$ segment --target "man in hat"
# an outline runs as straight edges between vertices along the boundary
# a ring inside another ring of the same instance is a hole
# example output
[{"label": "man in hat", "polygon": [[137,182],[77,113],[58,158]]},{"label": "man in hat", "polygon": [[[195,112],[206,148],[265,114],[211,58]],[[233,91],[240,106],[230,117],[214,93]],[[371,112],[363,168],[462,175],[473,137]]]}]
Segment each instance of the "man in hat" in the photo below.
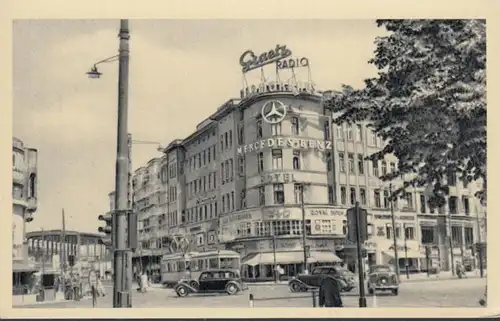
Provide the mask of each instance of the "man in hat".
[{"label": "man in hat", "polygon": [[335,276],[327,275],[323,277],[320,285],[319,294],[319,307],[343,307],[343,305],[340,292],[342,287],[341,282],[344,282]]}]

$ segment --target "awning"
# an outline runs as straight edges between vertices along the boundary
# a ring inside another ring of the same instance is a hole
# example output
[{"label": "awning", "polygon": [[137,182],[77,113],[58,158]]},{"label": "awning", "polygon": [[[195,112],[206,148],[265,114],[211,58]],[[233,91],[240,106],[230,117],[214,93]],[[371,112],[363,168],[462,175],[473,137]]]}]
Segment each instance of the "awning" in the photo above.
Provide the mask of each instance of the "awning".
[{"label": "awning", "polygon": [[39,270],[39,269],[30,264],[18,263],[14,262],[12,266],[12,270],[14,273],[27,272],[34,272]]},{"label": "awning", "polygon": [[[260,264],[267,265],[272,265],[276,261],[277,264],[288,264],[303,263],[303,251],[292,251],[290,252],[263,253],[259,253],[253,256],[250,256],[249,259],[242,261],[242,265],[256,266]],[[307,263],[317,263],[315,262],[326,263],[340,262],[343,261],[334,254],[335,253],[329,252],[320,252],[312,251],[310,256],[307,261]]]},{"label": "awning", "polygon": [[[409,249],[406,253],[403,249],[403,251],[398,251],[398,259],[405,258],[407,254],[408,259],[409,258],[425,258],[425,254],[424,254],[417,250],[413,250]],[[391,250],[387,251],[383,251],[384,254],[392,258],[394,258],[394,251],[389,251]]]}]

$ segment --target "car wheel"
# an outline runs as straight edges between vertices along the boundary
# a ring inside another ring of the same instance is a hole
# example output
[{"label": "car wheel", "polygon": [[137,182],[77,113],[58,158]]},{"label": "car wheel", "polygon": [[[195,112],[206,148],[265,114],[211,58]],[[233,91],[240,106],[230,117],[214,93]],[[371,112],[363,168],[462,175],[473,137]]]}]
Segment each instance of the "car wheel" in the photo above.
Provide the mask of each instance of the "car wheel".
[{"label": "car wheel", "polygon": [[393,295],[397,296],[398,294],[398,289],[393,289],[392,292]]},{"label": "car wheel", "polygon": [[197,282],[193,280],[189,282],[189,284],[192,288],[197,289],[198,289],[198,282]]},{"label": "car wheel", "polygon": [[229,295],[233,295],[237,293],[238,291],[238,289],[236,285],[232,283],[231,283],[227,285],[226,290]]},{"label": "car wheel", "polygon": [[188,288],[185,286],[181,285],[176,288],[176,294],[180,297],[186,297],[189,293]]},{"label": "car wheel", "polygon": [[301,290],[301,285],[296,281],[295,281],[290,284],[290,288],[291,292],[300,292]]}]

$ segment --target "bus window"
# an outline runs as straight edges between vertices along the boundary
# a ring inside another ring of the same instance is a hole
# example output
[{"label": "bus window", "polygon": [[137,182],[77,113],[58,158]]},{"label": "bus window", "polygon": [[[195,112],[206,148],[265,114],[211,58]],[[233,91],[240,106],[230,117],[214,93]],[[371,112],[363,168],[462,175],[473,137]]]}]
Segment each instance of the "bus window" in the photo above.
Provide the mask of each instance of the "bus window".
[{"label": "bus window", "polygon": [[239,269],[239,259],[237,258],[220,258],[220,268],[226,268],[235,269]]},{"label": "bus window", "polygon": [[210,258],[209,261],[209,268],[212,269],[217,269],[219,268],[218,263],[218,262],[217,258]]}]

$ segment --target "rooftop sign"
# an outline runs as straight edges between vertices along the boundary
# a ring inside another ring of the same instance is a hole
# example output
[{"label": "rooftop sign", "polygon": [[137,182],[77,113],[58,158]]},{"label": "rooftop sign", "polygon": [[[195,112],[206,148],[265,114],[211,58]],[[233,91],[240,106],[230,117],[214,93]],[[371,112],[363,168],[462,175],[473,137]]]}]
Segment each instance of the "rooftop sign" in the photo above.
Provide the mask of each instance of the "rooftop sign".
[{"label": "rooftop sign", "polygon": [[262,53],[257,56],[252,50],[248,50],[243,53],[240,57],[239,61],[242,68],[242,72],[245,73],[251,70],[262,67],[269,64],[274,63],[281,60],[286,58],[292,55],[292,50],[288,49],[286,45],[281,45],[277,44],[275,49],[270,50]]}]

